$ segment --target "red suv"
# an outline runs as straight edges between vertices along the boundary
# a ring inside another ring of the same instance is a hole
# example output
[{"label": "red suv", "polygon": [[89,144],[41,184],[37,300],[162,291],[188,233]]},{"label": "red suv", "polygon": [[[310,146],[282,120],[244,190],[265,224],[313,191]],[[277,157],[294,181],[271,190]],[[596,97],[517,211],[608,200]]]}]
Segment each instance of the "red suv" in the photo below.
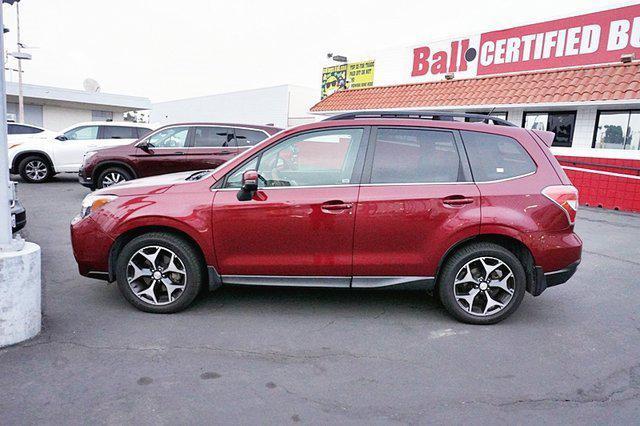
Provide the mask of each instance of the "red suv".
[{"label": "red suv", "polygon": [[165,126],[149,134],[142,139],[127,145],[87,152],[84,157],[79,174],[79,180],[81,184],[92,189],[101,188],[137,178],[190,170],[213,169],[247,149],[282,130],[276,127],[220,123],[184,123]]},{"label": "red suv", "polygon": [[[409,286],[434,291],[451,315],[464,322],[483,324],[496,323],[516,311],[526,291],[536,296],[571,277],[580,263],[582,242],[574,232],[578,193],[548,149],[553,133],[522,129],[496,118],[466,114],[411,112],[368,112],[340,115],[321,122],[286,130],[211,171],[180,173],[129,182],[95,192],[83,201],[81,213],[72,222],[71,231],[74,253],[81,275],[115,281],[124,297],[139,310],[157,313],[174,313],[189,306],[200,291],[224,285],[296,286],[355,288]],[[459,117],[487,122],[460,122]]]}]

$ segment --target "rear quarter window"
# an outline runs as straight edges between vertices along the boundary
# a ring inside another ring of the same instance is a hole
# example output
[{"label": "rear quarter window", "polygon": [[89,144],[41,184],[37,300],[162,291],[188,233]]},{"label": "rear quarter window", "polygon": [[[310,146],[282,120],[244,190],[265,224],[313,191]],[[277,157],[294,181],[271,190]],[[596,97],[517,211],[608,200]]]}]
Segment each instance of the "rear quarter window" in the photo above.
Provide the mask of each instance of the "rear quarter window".
[{"label": "rear quarter window", "polygon": [[485,182],[512,178],[529,174],[535,172],[536,165],[528,153],[517,140],[506,136],[470,131],[462,131],[461,133],[464,145],[468,155],[475,182]]}]

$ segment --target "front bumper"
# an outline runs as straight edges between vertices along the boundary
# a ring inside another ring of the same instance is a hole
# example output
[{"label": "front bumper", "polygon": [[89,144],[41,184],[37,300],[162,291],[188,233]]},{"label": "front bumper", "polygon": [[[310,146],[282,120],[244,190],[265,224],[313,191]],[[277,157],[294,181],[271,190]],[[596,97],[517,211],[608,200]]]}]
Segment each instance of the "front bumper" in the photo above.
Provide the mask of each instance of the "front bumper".
[{"label": "front bumper", "polygon": [[567,281],[574,275],[580,262],[580,259],[565,268],[558,270],[545,273],[540,266],[535,266],[534,279],[529,284],[527,291],[534,296],[538,296],[548,288],[565,283]]},{"label": "front bumper", "polygon": [[92,190],[96,189],[95,188],[94,184],[90,175],[87,175],[83,169],[80,169],[79,173],[78,174],[78,180],[80,184]]},{"label": "front bumper", "polygon": [[12,227],[12,232],[14,233],[20,230],[25,227],[26,223],[26,211],[19,201],[16,201],[11,209],[11,213],[14,218],[15,216],[15,227]]},{"label": "front bumper", "polygon": [[90,217],[80,219],[75,217],[70,226],[71,238],[73,253],[77,263],[80,275],[96,278],[106,279],[108,276],[109,257],[110,249],[113,243],[113,239],[103,232],[94,220]]}]

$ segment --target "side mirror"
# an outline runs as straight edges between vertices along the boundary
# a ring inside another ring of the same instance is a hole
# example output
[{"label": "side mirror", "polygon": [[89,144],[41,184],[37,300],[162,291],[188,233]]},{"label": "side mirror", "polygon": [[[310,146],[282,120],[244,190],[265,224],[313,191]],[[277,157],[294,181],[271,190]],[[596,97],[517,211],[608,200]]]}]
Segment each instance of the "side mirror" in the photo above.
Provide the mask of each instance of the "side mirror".
[{"label": "side mirror", "polygon": [[69,139],[65,136],[63,135],[59,135],[54,138],[57,140],[62,141],[66,141]]},{"label": "side mirror", "polygon": [[250,200],[258,189],[258,172],[255,170],[248,170],[243,173],[242,178],[242,184],[241,188],[238,192],[237,197],[239,201],[246,201]]},{"label": "side mirror", "polygon": [[149,152],[150,148],[150,143],[149,145],[148,141],[143,141],[139,143],[136,146],[146,152]]}]

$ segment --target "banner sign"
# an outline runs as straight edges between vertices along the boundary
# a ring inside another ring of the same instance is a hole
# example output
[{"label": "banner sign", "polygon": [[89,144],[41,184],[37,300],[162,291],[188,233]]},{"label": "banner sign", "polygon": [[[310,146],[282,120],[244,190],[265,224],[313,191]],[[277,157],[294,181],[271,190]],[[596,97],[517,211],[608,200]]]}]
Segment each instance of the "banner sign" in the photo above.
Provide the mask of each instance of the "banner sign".
[{"label": "banner sign", "polygon": [[[441,79],[446,74],[454,73],[456,78],[499,74],[619,62],[622,54],[634,54],[640,60],[640,4],[503,30],[490,32],[466,38],[428,44],[413,48],[411,69],[405,71],[410,75],[409,82],[417,82]],[[407,76],[397,82],[407,81]]]},{"label": "banner sign", "polygon": [[353,89],[373,86],[374,68],[374,60],[339,65],[323,68],[322,79],[321,100],[338,90]]}]

